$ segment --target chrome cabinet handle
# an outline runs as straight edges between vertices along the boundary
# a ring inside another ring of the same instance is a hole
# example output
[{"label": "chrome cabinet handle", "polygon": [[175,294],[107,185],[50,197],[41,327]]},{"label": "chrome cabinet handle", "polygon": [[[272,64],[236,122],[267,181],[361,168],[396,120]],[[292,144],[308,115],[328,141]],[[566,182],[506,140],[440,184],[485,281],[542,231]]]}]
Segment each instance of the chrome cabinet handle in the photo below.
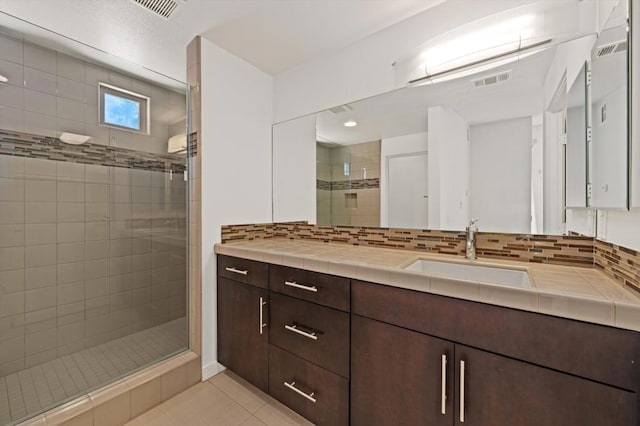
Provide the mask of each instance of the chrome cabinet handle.
[{"label": "chrome cabinet handle", "polygon": [[443,353],[441,361],[441,414],[445,415],[446,413],[446,374],[447,356]]},{"label": "chrome cabinet handle", "polygon": [[295,381],[289,383],[285,381],[284,384],[286,387],[292,390],[310,401],[314,403],[316,403],[316,398],[314,398],[315,392],[308,394],[295,387]]},{"label": "chrome cabinet handle", "polygon": [[284,327],[285,329],[290,331],[296,333],[313,340],[317,340],[318,338],[315,331],[313,331],[310,333],[308,333],[300,329],[299,329],[297,324],[292,324],[294,325],[285,325]]},{"label": "chrome cabinet handle", "polygon": [[225,267],[226,271],[227,271],[243,275],[247,275],[248,274],[248,270],[240,270],[233,267]]},{"label": "chrome cabinet handle", "polygon": [[263,328],[267,326],[267,325],[263,320],[263,310],[264,304],[265,306],[267,302],[265,302],[263,297],[260,297],[259,304],[259,322],[260,324],[259,328],[259,332],[262,336],[263,332]]},{"label": "chrome cabinet handle", "polygon": [[465,420],[465,361],[460,360],[460,417],[459,419],[462,424]]},{"label": "chrome cabinet handle", "polygon": [[294,282],[286,281],[283,283],[287,286],[293,287],[299,289],[312,292],[318,292],[318,290],[316,286],[309,286],[301,284]]}]

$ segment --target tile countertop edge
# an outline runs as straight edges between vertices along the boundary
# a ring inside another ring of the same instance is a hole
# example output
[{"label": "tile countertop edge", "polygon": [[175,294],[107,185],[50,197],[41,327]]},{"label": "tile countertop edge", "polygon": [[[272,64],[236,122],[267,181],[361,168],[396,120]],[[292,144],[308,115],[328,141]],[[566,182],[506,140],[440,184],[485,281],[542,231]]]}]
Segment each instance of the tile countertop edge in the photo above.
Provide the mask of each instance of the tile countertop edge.
[{"label": "tile countertop edge", "polygon": [[[355,246],[335,245],[319,242],[279,241],[271,240],[267,242],[245,242],[218,244],[214,246],[214,253],[335,275],[380,284],[522,310],[636,331],[640,331],[640,297],[636,302],[607,300],[604,296],[594,297],[573,293],[569,290],[553,290],[536,288],[526,289],[476,282],[442,278],[402,269],[417,259],[432,259],[445,261],[464,262],[461,257],[437,254]],[[523,270],[527,270],[535,286],[544,281],[543,274],[567,270],[571,272],[573,268],[554,265],[531,264],[520,262],[479,258],[483,265],[492,265]],[[358,260],[349,260],[344,252],[358,253]],[[601,279],[610,281],[612,286],[618,285],[603,275]],[[336,251],[341,254],[329,254]]]}]

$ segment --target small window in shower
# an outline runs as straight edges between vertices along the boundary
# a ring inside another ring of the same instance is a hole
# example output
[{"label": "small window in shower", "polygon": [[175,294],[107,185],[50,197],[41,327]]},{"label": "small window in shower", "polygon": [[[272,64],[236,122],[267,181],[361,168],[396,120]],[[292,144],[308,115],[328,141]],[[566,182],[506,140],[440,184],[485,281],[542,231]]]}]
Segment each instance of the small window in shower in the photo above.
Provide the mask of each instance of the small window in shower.
[{"label": "small window in shower", "polygon": [[145,134],[149,134],[149,105],[150,99],[143,95],[132,92],[113,86],[101,83],[99,85],[99,97],[100,103],[99,119],[101,125]]}]

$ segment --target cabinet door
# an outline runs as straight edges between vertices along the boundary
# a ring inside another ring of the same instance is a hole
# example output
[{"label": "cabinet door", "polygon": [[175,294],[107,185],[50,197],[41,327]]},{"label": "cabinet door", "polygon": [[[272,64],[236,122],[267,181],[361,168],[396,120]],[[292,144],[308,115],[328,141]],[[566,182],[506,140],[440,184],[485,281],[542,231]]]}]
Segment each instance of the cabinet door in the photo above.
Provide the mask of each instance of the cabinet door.
[{"label": "cabinet door", "polygon": [[573,426],[629,426],[636,425],[636,397],[634,393],[520,361],[460,345],[455,345],[456,369],[456,424],[462,426],[466,425]]},{"label": "cabinet door", "polygon": [[218,299],[217,303],[218,311],[218,361],[222,364],[262,390],[266,392],[268,388],[268,351],[267,310],[268,291],[259,288],[218,277],[217,289]]},{"label": "cabinet door", "polygon": [[352,319],[351,348],[351,424],[355,426],[360,425],[451,425],[453,421],[453,344],[449,342],[381,322],[353,315]]}]

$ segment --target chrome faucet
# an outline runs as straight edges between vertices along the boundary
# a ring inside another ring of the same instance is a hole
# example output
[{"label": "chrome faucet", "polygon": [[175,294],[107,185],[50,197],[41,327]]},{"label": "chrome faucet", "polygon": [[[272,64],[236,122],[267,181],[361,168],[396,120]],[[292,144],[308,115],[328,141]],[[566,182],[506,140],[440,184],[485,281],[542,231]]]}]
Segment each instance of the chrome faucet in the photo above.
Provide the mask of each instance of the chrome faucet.
[{"label": "chrome faucet", "polygon": [[478,232],[478,228],[477,224],[479,219],[472,218],[469,224],[466,228],[466,250],[465,257],[470,260],[476,260],[476,233]]}]

